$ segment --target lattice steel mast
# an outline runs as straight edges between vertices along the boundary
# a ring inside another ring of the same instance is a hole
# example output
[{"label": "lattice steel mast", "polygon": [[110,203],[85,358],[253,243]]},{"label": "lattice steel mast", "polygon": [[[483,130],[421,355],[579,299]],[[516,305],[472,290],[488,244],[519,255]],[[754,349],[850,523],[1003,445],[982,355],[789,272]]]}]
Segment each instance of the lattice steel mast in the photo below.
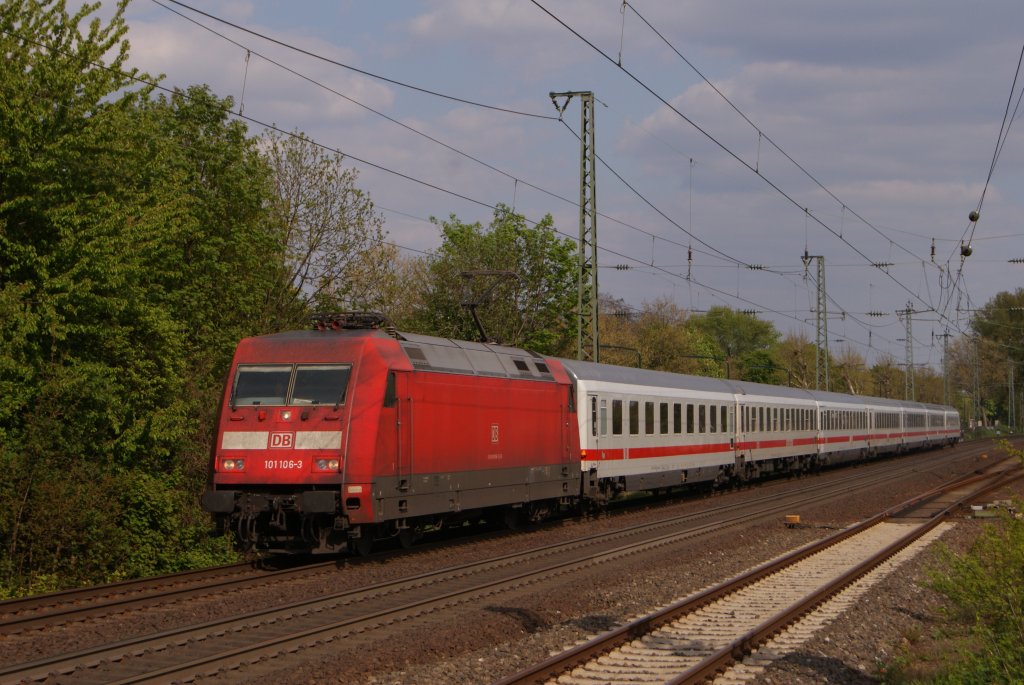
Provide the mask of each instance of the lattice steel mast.
[{"label": "lattice steel mast", "polygon": [[[580,140],[581,144],[579,222],[578,285],[578,332],[577,359],[599,362],[598,283],[597,250],[596,161],[594,123],[594,97],[591,91],[549,92],[549,94],[560,117],[572,98],[578,96],[581,104]],[[557,98],[566,98],[560,106]]]},{"label": "lattice steel mast", "polygon": [[816,390],[830,390],[827,321],[827,299],[825,283],[825,260],[824,256],[809,255],[806,248],[802,258],[806,270],[811,260],[817,260],[817,294],[816,317]]}]

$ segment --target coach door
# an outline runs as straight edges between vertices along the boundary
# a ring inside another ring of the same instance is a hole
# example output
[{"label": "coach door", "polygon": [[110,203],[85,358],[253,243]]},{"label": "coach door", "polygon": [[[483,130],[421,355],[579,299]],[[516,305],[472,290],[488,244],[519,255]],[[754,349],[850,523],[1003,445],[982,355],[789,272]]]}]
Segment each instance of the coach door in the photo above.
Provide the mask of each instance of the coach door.
[{"label": "coach door", "polygon": [[600,420],[606,412],[606,408],[602,407],[606,401],[600,398],[595,394],[589,394],[587,402],[587,431],[584,440],[581,440],[580,448],[590,451],[597,451],[600,447]]}]

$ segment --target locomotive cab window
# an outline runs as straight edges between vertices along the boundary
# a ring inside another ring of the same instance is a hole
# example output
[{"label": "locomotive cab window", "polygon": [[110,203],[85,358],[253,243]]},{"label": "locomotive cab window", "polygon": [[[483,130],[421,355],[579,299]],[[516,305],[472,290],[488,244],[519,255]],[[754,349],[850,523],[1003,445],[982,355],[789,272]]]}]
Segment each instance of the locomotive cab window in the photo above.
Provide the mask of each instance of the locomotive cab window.
[{"label": "locomotive cab window", "polygon": [[292,370],[291,365],[241,365],[237,368],[232,398],[232,404],[249,405],[284,405],[286,398]]},{"label": "locomotive cab window", "polygon": [[289,404],[296,405],[309,405],[324,404],[339,405],[344,404],[351,367],[346,365],[297,365],[295,372],[294,386]]},{"label": "locomotive cab window", "polygon": [[293,366],[287,365],[241,365],[237,368],[231,403],[237,405],[310,405],[325,404],[340,405],[344,402],[351,369],[351,365],[325,364],[301,364]]}]

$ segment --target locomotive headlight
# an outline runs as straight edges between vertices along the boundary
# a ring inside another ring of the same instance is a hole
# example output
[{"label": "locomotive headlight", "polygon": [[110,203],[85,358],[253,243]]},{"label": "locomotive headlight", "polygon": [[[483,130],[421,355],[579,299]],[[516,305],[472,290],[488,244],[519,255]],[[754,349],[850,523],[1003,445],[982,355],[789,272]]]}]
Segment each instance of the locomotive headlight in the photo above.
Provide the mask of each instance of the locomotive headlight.
[{"label": "locomotive headlight", "polygon": [[333,459],[322,458],[314,460],[315,471],[331,472],[329,471],[337,472],[340,467],[340,459]]},{"label": "locomotive headlight", "polygon": [[244,470],[245,463],[245,459],[224,459],[221,463],[223,471],[240,471]]}]

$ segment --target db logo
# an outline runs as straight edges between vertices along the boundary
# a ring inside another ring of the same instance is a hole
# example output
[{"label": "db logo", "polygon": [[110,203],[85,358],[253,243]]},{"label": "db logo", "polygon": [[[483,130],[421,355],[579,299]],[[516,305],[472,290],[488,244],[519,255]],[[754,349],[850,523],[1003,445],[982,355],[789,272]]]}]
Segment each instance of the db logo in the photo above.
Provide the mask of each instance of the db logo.
[{"label": "db logo", "polygon": [[269,448],[292,448],[294,445],[294,432],[271,432],[269,440]]},{"label": "db logo", "polygon": [[499,443],[499,424],[492,424],[490,428],[491,436],[491,443]]}]

